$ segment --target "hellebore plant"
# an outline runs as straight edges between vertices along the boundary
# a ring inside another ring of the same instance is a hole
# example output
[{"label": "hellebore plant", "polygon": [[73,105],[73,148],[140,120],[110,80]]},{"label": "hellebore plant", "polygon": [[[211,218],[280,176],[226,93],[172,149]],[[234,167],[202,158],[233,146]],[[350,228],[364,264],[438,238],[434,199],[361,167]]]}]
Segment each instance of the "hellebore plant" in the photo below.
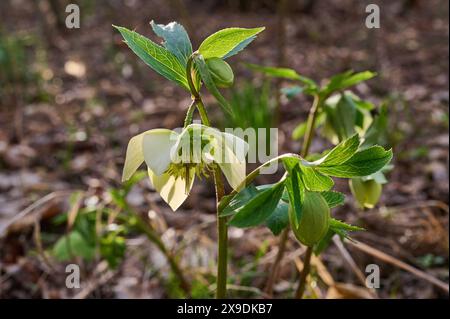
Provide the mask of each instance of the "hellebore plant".
[{"label": "hellebore plant", "polygon": [[[304,270],[301,275],[296,297],[302,296],[309,267],[309,260],[313,251],[318,254],[325,248],[332,237],[337,234],[343,238],[348,236],[348,232],[361,229],[332,218],[330,209],[344,203],[344,195],[332,190],[334,183],[332,177],[343,178],[364,178],[380,172],[392,159],[392,152],[379,146],[366,144],[357,133],[345,135],[334,148],[312,158],[307,157],[317,119],[329,97],[333,94],[373,76],[370,72],[344,74],[331,80],[327,86],[321,88],[312,80],[299,75],[294,70],[253,66],[269,75],[283,77],[299,81],[303,84],[302,91],[315,97],[304,131],[305,137],[301,154],[283,154],[267,161],[247,175],[245,158],[248,147],[247,143],[239,137],[212,128],[200,91],[203,85],[216,99],[224,112],[232,113],[230,106],[218,89],[229,87],[234,81],[233,70],[224,60],[240,52],[265,28],[229,28],[218,31],[206,38],[195,52],[184,28],[175,22],[162,26],[151,21],[152,30],[165,40],[161,46],[135,32],[122,27],[114,27],[120,32],[128,46],[152,69],[189,92],[193,102],[187,107],[184,129],[180,133],[162,128],[150,130],[133,137],[128,145],[123,175],[124,181],[130,178],[142,163],[146,163],[150,180],[156,190],[172,209],[176,210],[188,196],[196,177],[213,177],[216,193],[218,244],[217,279],[216,298],[226,298],[228,226],[244,228],[265,225],[276,235],[283,233],[284,243],[290,228],[300,243],[307,246]],[[281,162],[286,172],[280,180],[273,184],[255,186],[252,182],[268,166]],[[230,194],[225,195],[222,174],[233,189]],[[200,116],[201,124],[192,124],[195,108]],[[273,283],[275,277],[271,275],[268,281]],[[282,252],[276,259],[282,258]]]},{"label": "hellebore plant", "polygon": [[[123,180],[128,179],[144,161],[148,167],[149,177],[153,186],[174,211],[184,202],[192,186],[195,176],[212,176],[215,183],[217,207],[224,194],[223,174],[236,192],[245,177],[245,153],[248,147],[244,141],[230,134],[218,132],[210,128],[210,121],[199,91],[203,83],[227,113],[231,111],[228,103],[219,91],[217,87],[229,87],[233,82],[234,76],[231,68],[224,60],[243,50],[264,28],[247,29],[243,28],[231,28],[220,30],[204,40],[197,51],[193,52],[189,37],[183,26],[175,22],[164,25],[157,24],[152,21],[151,25],[155,33],[164,39],[162,47],[142,35],[123,27],[114,27],[120,32],[128,46],[148,65],[156,72],[186,89],[192,95],[192,103],[187,110],[184,130],[179,135],[166,129],[150,130],[134,137],[129,142],[123,175]],[[227,219],[217,215],[218,242],[218,263],[216,296],[223,299],[226,295],[227,265]],[[195,137],[190,139],[190,132],[196,129],[202,131],[197,142],[206,146],[207,150],[198,152],[198,148],[194,147]],[[195,107],[198,111],[203,126],[198,127],[191,124]],[[194,151],[186,155],[186,149]]]}]

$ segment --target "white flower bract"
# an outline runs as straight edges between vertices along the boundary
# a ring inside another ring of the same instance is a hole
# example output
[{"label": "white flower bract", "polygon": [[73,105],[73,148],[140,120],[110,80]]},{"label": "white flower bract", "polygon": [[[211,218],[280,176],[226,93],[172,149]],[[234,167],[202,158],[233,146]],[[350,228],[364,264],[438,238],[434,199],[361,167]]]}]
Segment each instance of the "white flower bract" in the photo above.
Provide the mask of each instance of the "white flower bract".
[{"label": "white flower bract", "polygon": [[233,189],[238,189],[246,176],[246,166],[245,157],[248,150],[248,144],[240,138],[229,133],[225,133],[200,124],[190,124],[180,133],[166,129],[152,129],[131,138],[128,144],[123,172],[122,181],[128,180],[144,161],[147,165],[149,178],[153,186],[163,199],[175,211],[185,201],[193,185],[196,176],[201,174],[212,165],[218,165],[229,183]]}]

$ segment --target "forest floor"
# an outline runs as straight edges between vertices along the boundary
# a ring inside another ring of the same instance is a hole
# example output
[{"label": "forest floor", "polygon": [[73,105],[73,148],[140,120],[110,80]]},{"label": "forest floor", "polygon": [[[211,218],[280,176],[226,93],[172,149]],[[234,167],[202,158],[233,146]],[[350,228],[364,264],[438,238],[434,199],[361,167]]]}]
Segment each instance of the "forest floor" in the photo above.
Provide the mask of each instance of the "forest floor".
[{"label": "forest floor", "polygon": [[[30,62],[26,71],[39,78],[15,86],[17,94],[1,95],[0,118],[0,298],[66,298],[70,297],[159,298],[180,296],[164,258],[142,234],[128,235],[126,256],[116,269],[110,270],[100,261],[81,262],[83,275],[91,284],[71,291],[65,287],[65,264],[48,257],[48,249],[65,230],[50,221],[57,216],[72,209],[109,209],[111,214],[121,213],[112,203],[111,191],[119,188],[127,141],[138,132],[158,127],[181,127],[190,97],[145,66],[124,44],[112,24],[126,26],[154,39],[148,22],[152,19],[163,24],[176,19],[187,26],[195,48],[209,33],[228,26],[254,27],[263,25],[267,28],[241,55],[230,60],[239,81],[261,78],[244,67],[243,62],[277,66],[277,20],[271,8],[243,11],[215,2],[192,0],[186,7],[202,8],[185,15],[162,0],[136,1],[83,2],[81,29],[59,30],[49,8],[44,5],[24,5],[24,1],[11,1],[0,5],[0,36],[11,35],[24,38]],[[290,12],[286,19],[286,66],[318,81],[348,69],[377,71],[378,77],[356,88],[357,93],[377,104],[387,100],[389,111],[389,143],[394,149],[394,166],[378,207],[368,211],[359,211],[350,198],[332,213],[338,218],[365,228],[365,232],[354,233],[354,238],[394,257],[394,264],[383,262],[378,253],[368,254],[350,245],[345,246],[357,268],[364,273],[367,264],[380,264],[382,284],[376,295],[383,298],[432,298],[448,296],[448,292],[429,282],[437,279],[449,285],[448,198],[449,191],[448,62],[448,1],[431,0],[405,11],[398,2],[383,3],[381,29],[371,30],[364,27],[364,1],[319,1],[311,13]],[[214,188],[208,181],[197,182],[187,202],[174,214],[144,179],[132,188],[126,199],[136,212],[147,215],[167,246],[178,253],[187,277],[195,279],[198,296],[211,296],[216,251],[215,242]],[[278,239],[265,228],[245,230],[231,228],[230,234],[230,295],[234,297],[264,297],[265,274],[275,257]],[[336,245],[331,245],[315,265],[311,280],[317,283],[306,295],[317,298],[371,297]],[[293,128],[306,118],[311,100],[301,97],[290,101],[282,100],[279,152],[298,152],[302,143],[290,139]],[[292,239],[275,288],[275,298],[291,297],[303,249]],[[398,268],[399,260],[429,274],[426,279]],[[221,119],[221,113],[213,99],[208,97],[206,103],[214,118]],[[320,151],[331,145],[319,136],[313,142],[312,151]],[[337,183],[338,190],[349,193],[346,183]],[[259,182],[270,182],[273,177],[265,176]],[[81,194],[77,201],[71,193]]]}]

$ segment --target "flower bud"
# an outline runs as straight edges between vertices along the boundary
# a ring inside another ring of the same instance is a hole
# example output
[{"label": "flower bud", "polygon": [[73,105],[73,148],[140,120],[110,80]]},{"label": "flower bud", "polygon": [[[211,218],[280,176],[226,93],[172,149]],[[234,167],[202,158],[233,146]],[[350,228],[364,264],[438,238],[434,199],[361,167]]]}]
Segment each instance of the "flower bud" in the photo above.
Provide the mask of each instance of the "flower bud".
[{"label": "flower bud", "polygon": [[215,57],[205,60],[212,78],[217,87],[230,87],[233,83],[234,79],[234,75],[232,70],[229,64],[220,58]]},{"label": "flower bud", "polygon": [[289,213],[293,232],[297,239],[306,246],[312,246],[318,243],[326,234],[329,227],[330,213],[330,209],[326,201],[320,193],[306,191],[304,201],[302,207],[302,214],[297,228],[293,222],[293,211],[290,207]]},{"label": "flower bud", "polygon": [[378,183],[374,180],[370,180],[364,181],[360,178],[354,178],[349,181],[350,188],[353,195],[357,201],[359,205],[363,208],[373,208],[378,202],[380,198],[382,191],[382,185]]}]

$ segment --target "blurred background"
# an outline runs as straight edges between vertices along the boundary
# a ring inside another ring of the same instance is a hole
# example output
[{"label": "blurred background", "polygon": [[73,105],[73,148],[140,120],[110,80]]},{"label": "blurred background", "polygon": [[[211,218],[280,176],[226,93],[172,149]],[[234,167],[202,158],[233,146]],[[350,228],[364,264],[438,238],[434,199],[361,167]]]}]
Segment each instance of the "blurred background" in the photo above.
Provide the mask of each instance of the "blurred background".
[{"label": "blurred background", "polygon": [[[286,83],[268,79],[246,68],[243,62],[288,67],[319,82],[337,73],[352,69],[357,71],[370,70],[379,73],[376,78],[356,87],[355,92],[376,105],[387,103],[389,117],[386,145],[394,148],[394,166],[378,207],[361,212],[349,195],[345,205],[332,210],[335,217],[366,228],[353,236],[374,250],[364,251],[331,245],[314,265],[308,298],[448,298],[449,265],[448,226],[448,151],[449,147],[448,92],[448,0],[359,1],[355,0],[150,0],[101,1],[85,0],[8,0],[0,2],[0,298],[173,298],[185,296],[178,274],[166,257],[170,256],[179,265],[181,276],[191,283],[192,297],[213,297],[216,250],[214,188],[208,181],[198,182],[186,203],[175,213],[160,199],[142,173],[123,186],[120,179],[128,139],[140,132],[157,127],[175,128],[182,126],[190,96],[152,71],[129,50],[111,24],[124,26],[160,42],[151,31],[149,23],[152,19],[159,23],[180,22],[187,28],[195,49],[210,33],[229,26],[250,27],[265,26],[266,30],[243,52],[229,61],[235,71],[236,85],[225,93],[241,116],[238,120],[225,117],[214,99],[207,95],[204,100],[218,127],[279,127],[279,152],[298,152],[302,142],[290,138],[294,128],[305,119],[312,100],[302,95],[289,99],[277,92]],[[230,297],[263,298],[267,272],[275,258],[278,239],[264,227],[247,230],[230,228]],[[272,296],[276,298],[292,297],[303,251],[295,240],[291,240]],[[373,263],[380,265],[381,287],[374,293],[364,288],[361,278],[366,266]],[[78,30],[65,28],[66,6],[71,2],[79,4],[82,24]],[[366,7],[369,3],[379,4],[381,11],[381,29],[365,28]],[[73,289],[66,288],[66,266],[70,262],[81,266],[81,287]],[[311,150],[318,152],[331,146],[319,134],[314,140]],[[257,180],[261,183],[275,181],[277,176],[266,175]],[[347,183],[337,183],[337,190],[350,194]],[[388,253],[391,259],[387,261],[380,252]],[[403,262],[415,268],[404,270]]]}]

